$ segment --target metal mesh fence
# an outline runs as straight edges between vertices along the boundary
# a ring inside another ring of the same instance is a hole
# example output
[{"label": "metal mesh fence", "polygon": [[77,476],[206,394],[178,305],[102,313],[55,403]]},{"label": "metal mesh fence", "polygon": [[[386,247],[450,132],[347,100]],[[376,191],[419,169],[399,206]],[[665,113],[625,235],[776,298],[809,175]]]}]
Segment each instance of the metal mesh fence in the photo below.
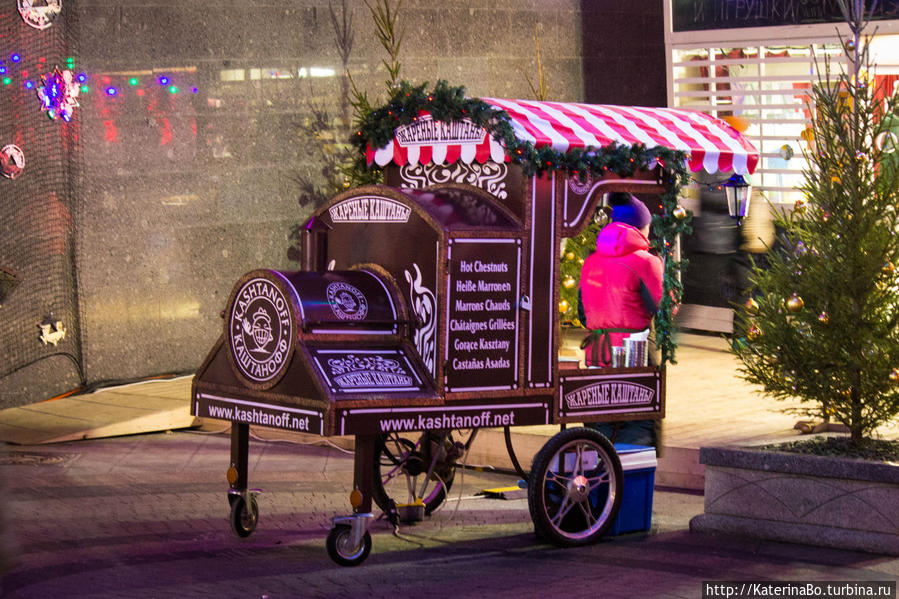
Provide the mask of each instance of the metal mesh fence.
[{"label": "metal mesh fence", "polygon": [[[14,2],[6,2],[0,10],[0,146],[14,144],[23,150],[25,161],[24,170],[16,179],[0,178],[0,269],[15,271],[19,283],[0,306],[0,408],[6,407],[3,380],[15,374],[18,380],[29,368],[54,357],[67,357],[61,362],[69,372],[59,372],[60,379],[83,380],[82,356],[79,340],[78,303],[74,264],[75,221],[77,213],[75,190],[80,171],[78,107],[71,122],[49,118],[37,94],[43,76],[57,68],[78,70],[70,54],[77,25],[75,11],[64,9],[51,27],[41,30],[29,26],[20,15]],[[32,401],[40,399],[42,384],[33,385]]]}]

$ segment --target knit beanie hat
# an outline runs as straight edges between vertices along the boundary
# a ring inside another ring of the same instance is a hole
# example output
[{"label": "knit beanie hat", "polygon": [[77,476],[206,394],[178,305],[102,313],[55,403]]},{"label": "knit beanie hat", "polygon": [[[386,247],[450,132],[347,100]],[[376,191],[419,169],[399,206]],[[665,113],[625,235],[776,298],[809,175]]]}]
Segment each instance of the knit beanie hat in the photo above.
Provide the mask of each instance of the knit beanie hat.
[{"label": "knit beanie hat", "polygon": [[609,198],[609,202],[612,208],[611,217],[611,222],[620,222],[633,226],[639,230],[651,223],[651,215],[648,209],[644,203],[631,194],[621,193],[612,193]]}]

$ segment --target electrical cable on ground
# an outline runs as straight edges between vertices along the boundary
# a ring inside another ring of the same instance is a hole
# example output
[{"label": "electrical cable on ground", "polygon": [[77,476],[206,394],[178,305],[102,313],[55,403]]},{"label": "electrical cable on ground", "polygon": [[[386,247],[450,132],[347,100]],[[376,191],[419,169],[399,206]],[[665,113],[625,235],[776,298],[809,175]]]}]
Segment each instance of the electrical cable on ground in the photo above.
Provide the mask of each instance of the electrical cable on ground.
[{"label": "electrical cable on ground", "polygon": [[[353,455],[354,451],[343,448],[326,438],[308,442],[285,439],[275,439],[262,437],[255,433],[250,432],[250,438],[259,441],[269,443],[283,443],[302,446],[328,446],[345,454]],[[194,430],[187,429],[184,431],[191,434],[210,435],[225,434],[231,431],[231,425],[227,425],[222,428],[210,431]]]}]

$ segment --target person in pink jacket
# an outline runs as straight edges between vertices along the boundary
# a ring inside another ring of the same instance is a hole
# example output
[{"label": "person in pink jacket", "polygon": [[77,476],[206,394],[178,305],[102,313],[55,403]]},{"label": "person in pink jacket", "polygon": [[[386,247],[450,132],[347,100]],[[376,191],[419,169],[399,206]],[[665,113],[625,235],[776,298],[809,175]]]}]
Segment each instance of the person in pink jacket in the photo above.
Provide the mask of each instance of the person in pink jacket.
[{"label": "person in pink jacket", "polygon": [[[611,362],[611,347],[623,345],[623,339],[633,333],[647,330],[656,312],[663,293],[663,263],[660,257],[650,253],[648,237],[651,220],[651,215],[645,204],[630,194],[613,193],[608,200],[612,208],[611,222],[600,231],[597,240],[597,250],[586,259],[581,272],[580,297],[583,310],[582,321],[591,332],[582,345],[585,350],[586,363],[590,366],[609,366]],[[661,429],[659,420],[636,420],[621,422],[591,423],[586,426],[596,429],[614,443],[655,447],[658,452],[661,448]]]},{"label": "person in pink jacket", "polygon": [[622,346],[625,336],[648,329],[661,299],[663,290],[663,264],[661,258],[649,252],[649,231],[651,215],[645,204],[630,194],[612,193],[609,200],[612,210],[610,223],[600,231],[597,240],[597,250],[586,259],[581,272],[580,291],[586,326],[591,332],[583,344],[587,366],[607,366],[611,364],[611,347]]}]

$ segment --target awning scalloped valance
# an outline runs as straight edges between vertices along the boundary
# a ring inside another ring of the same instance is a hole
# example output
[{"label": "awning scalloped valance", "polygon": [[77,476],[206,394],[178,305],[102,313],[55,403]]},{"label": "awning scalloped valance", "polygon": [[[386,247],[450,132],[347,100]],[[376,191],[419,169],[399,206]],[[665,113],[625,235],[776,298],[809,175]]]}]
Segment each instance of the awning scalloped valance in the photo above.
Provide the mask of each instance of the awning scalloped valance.
[{"label": "awning scalloped valance", "polygon": [[[613,143],[628,145],[642,144],[649,148],[662,147],[685,152],[688,156],[688,166],[691,171],[728,172],[744,175],[754,172],[759,160],[758,151],[735,129],[723,121],[701,112],[679,109],[482,98],[484,102],[507,113],[517,140],[532,143],[537,149],[546,146],[563,153],[577,148],[601,148]],[[422,114],[414,123],[397,128],[393,139],[383,147],[367,151],[368,162],[383,166],[392,162],[397,165],[434,163],[441,164],[465,163],[508,160],[503,144],[469,122],[445,123],[432,120],[430,115]]]}]

